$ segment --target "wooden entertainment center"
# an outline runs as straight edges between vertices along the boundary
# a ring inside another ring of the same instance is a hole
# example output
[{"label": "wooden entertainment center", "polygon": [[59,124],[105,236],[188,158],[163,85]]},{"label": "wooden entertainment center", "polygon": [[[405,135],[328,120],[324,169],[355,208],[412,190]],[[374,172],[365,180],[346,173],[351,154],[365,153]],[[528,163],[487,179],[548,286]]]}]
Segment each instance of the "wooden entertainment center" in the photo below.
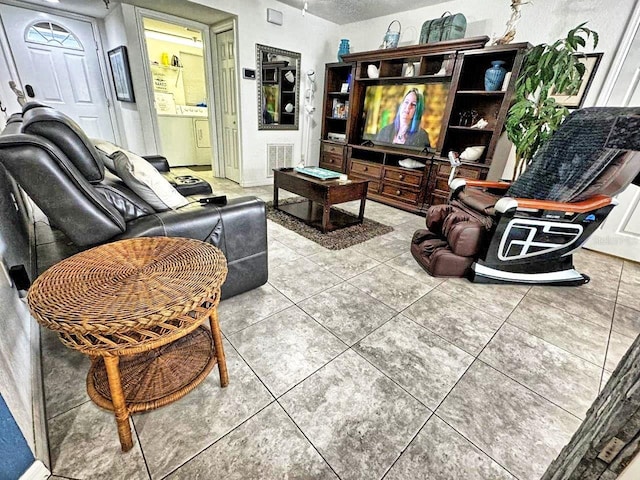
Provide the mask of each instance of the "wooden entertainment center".
[{"label": "wooden entertainment center", "polygon": [[[320,167],[347,173],[350,178],[369,180],[368,198],[416,213],[425,212],[430,205],[445,203],[449,195],[447,182],[450,172],[450,165],[446,155],[450,151],[462,152],[467,146],[485,146],[483,154],[476,162],[465,161],[456,174],[468,178],[483,179],[487,176],[513,95],[516,82],[528,44],[522,43],[485,47],[489,37],[483,36],[456,40],[349,54],[343,57],[345,62],[326,64],[320,160]],[[450,85],[435,153],[404,148],[394,145],[376,145],[363,141],[364,117],[364,96],[367,85],[414,84],[426,84],[433,82],[445,82]],[[505,90],[487,91],[484,86],[484,73],[496,59],[505,62],[504,67],[511,75]],[[474,121],[483,117],[489,123],[483,128],[471,128],[465,112],[474,112]],[[406,159],[417,161],[425,166],[417,168],[403,168],[398,162]],[[368,77],[369,65],[374,65],[378,73],[376,78]],[[409,65],[415,70],[412,76],[405,74]],[[349,82],[349,91],[342,86]]]}]

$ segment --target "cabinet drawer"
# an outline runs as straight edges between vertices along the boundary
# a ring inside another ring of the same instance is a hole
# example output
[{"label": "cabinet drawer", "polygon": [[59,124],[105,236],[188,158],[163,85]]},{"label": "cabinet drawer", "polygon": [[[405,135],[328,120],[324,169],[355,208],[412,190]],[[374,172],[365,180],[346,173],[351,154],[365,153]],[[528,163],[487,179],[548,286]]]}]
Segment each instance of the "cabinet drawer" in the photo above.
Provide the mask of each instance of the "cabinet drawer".
[{"label": "cabinet drawer", "polygon": [[344,146],[330,144],[326,143],[322,143],[322,152],[325,153],[331,153],[339,156],[342,157],[344,153]]},{"label": "cabinet drawer", "polygon": [[343,172],[344,164],[343,157],[334,154],[323,152],[321,156],[320,166],[323,168],[327,168],[333,170],[339,171]]},{"label": "cabinet drawer", "polygon": [[370,180],[370,178],[363,176],[356,175],[351,172],[348,176],[349,179],[358,180],[367,180],[369,181],[368,186],[368,191],[367,189],[368,194],[378,194],[379,192],[380,186],[380,182],[374,180]]},{"label": "cabinet drawer", "polygon": [[356,160],[351,160],[351,172],[366,177],[381,178],[382,169],[382,165]]},{"label": "cabinet drawer", "polygon": [[435,188],[435,189],[443,191],[447,191],[449,190],[448,181],[448,177],[446,178],[440,177],[436,177]]},{"label": "cabinet drawer", "polygon": [[382,194],[389,197],[406,202],[409,202],[414,204],[417,203],[419,194],[418,192],[405,188],[391,184],[384,183],[382,186]]},{"label": "cabinet drawer", "polygon": [[[472,168],[471,167],[461,166],[456,171],[456,176],[459,177],[473,179],[480,179],[481,174],[481,170]],[[448,177],[451,171],[451,166],[447,164],[441,164],[438,166],[437,175],[445,177],[444,176]]]},{"label": "cabinet drawer", "polygon": [[407,172],[406,170],[387,168],[384,169],[384,180],[391,180],[402,183],[407,185],[416,186],[420,186],[423,178],[423,172]]}]

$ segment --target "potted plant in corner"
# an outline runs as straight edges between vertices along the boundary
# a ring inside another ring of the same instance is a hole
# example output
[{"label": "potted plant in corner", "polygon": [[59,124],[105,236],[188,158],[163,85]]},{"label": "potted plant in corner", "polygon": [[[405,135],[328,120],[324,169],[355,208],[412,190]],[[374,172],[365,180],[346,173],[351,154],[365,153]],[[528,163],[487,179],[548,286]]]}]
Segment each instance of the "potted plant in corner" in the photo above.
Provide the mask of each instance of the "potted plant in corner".
[{"label": "potted plant in corner", "polygon": [[586,46],[588,40],[592,38],[593,48],[598,44],[598,33],[585,27],[586,21],[569,31],[566,38],[560,39],[552,44],[542,44],[532,47],[525,56],[523,67],[515,87],[515,102],[508,112],[505,126],[509,140],[516,146],[516,157],[513,180],[520,175],[538,150],[558,128],[570,111],[549,96],[554,92],[577,94],[586,66],[580,62],[578,48]]}]

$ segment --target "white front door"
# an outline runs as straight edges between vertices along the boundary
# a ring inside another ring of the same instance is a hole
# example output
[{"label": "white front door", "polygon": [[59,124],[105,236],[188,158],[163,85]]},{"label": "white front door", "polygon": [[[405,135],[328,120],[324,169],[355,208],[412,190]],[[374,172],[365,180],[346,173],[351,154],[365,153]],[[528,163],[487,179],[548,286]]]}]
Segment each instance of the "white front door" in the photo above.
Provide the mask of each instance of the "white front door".
[{"label": "white front door", "polygon": [[[594,233],[585,246],[591,249],[632,260],[640,262],[640,187],[631,184],[624,192],[617,196],[619,203],[598,230]],[[614,64],[612,68],[618,70],[619,74],[610,92],[603,103],[612,106],[640,106],[640,34],[636,24],[636,31],[629,48],[619,68]]]},{"label": "white front door", "polygon": [[34,100],[56,108],[75,120],[89,136],[114,141],[114,135],[98,56],[97,47],[92,24],[86,21],[78,20],[3,4],[0,4],[0,17],[6,33],[23,89],[29,100]]},{"label": "white front door", "polygon": [[225,177],[236,182],[240,182],[240,173],[238,143],[239,139],[238,132],[238,122],[236,76],[236,64],[234,34],[233,29],[217,34],[217,43],[220,80],[219,84],[220,90],[220,99],[222,123],[222,142],[225,167]]}]

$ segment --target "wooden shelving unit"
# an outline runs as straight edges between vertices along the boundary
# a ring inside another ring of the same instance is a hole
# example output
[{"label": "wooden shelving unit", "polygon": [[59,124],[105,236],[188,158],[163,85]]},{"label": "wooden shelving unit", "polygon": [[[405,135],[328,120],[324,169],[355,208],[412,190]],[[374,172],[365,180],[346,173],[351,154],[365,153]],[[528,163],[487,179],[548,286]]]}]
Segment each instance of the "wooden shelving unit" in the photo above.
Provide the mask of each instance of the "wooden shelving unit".
[{"label": "wooden shelving unit", "polygon": [[[486,179],[498,139],[502,131],[507,112],[512,102],[515,84],[528,43],[523,43],[486,47],[488,36],[349,54],[343,57],[346,62],[326,64],[320,166],[347,173],[350,177],[370,180],[368,197],[413,212],[425,212],[429,205],[446,202],[449,196],[447,181],[450,171],[447,152],[452,151],[462,152],[466,147],[481,145],[486,148],[478,162],[467,162],[458,170],[458,174],[470,178]],[[438,143],[435,154],[388,146],[368,146],[362,144],[364,93],[368,85],[439,82],[444,80],[449,83],[449,92]],[[494,60],[502,60],[512,77],[504,91],[486,91],[484,87],[484,73]],[[347,118],[336,117],[333,109],[335,101],[349,103]],[[406,158],[419,162],[424,166],[417,168],[405,168],[398,163]],[[483,117],[488,123],[485,128],[471,128],[470,118],[476,121]],[[331,140],[330,133],[343,134],[344,141]],[[348,93],[342,91],[341,85],[352,79]],[[369,77],[369,65],[375,66],[376,75]]]},{"label": "wooden shelving unit", "polygon": [[[323,117],[321,146],[319,163],[320,167],[344,173],[346,172],[346,147],[348,139],[348,133],[351,117],[350,112],[354,69],[354,64],[348,62],[330,63],[325,66],[325,81],[323,103]],[[344,116],[336,116],[336,107],[339,103],[343,105]],[[344,140],[332,140],[329,136],[335,134],[342,135]],[[342,91],[342,86],[349,82],[349,88],[348,92]]]}]

